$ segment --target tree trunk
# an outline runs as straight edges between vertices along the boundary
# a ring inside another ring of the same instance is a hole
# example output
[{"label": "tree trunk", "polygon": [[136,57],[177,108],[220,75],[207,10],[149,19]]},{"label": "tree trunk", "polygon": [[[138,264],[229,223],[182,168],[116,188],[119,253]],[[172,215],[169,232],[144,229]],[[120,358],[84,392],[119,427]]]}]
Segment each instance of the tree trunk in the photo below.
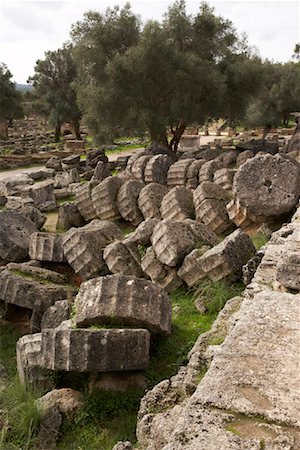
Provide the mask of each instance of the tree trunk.
[{"label": "tree trunk", "polygon": [[150,139],[151,143],[155,143],[160,144],[168,148],[169,146],[168,141],[167,134],[166,130],[161,131],[153,130],[154,129],[150,130]]},{"label": "tree trunk", "polygon": [[169,145],[170,149],[176,153],[178,148],[178,146],[180,139],[186,128],[186,123],[182,118],[174,131],[172,127],[171,128],[171,132],[172,130],[173,137]]},{"label": "tree trunk", "polygon": [[81,140],[80,126],[79,121],[80,120],[74,120],[72,123],[74,130],[76,138],[76,139]]},{"label": "tree trunk", "polygon": [[55,127],[55,141],[56,143],[59,142],[61,134],[61,125],[58,121]]}]

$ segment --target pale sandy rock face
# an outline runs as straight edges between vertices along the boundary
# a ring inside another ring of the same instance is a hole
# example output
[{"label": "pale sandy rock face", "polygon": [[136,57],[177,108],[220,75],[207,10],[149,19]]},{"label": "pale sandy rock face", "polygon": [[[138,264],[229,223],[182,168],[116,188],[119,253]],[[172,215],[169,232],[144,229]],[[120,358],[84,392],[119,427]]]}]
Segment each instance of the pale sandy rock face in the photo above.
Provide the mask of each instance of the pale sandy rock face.
[{"label": "pale sandy rock face", "polygon": [[117,206],[117,199],[118,193],[124,181],[120,178],[115,176],[110,176],[93,188],[91,196],[94,209],[98,218],[102,220],[112,220],[110,221],[118,220],[121,216]]},{"label": "pale sandy rock face", "polygon": [[176,186],[185,186],[187,182],[188,178],[188,171],[191,164],[196,160],[191,158],[187,159],[182,159],[171,165],[168,171],[167,178],[167,186],[170,190],[171,189]]}]

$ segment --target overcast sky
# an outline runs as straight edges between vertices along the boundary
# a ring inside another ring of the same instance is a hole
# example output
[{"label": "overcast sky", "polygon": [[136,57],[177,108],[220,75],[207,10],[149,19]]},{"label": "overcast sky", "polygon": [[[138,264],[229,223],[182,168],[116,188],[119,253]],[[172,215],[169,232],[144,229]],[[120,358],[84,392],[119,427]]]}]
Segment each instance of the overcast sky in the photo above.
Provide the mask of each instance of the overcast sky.
[{"label": "overcast sky", "polygon": [[[82,18],[84,12],[90,9],[104,12],[107,7],[117,5],[122,5],[127,2],[122,0],[42,1],[28,1],[0,0],[0,43],[0,62],[4,62],[13,74],[14,80],[19,83],[25,83],[29,76],[33,74],[36,59],[43,59],[45,51],[58,49],[68,39],[71,25]],[[208,0],[209,4],[215,7],[216,13],[231,20],[239,32],[246,32],[251,45],[257,47],[262,57],[283,62],[290,60],[296,43],[300,41],[300,0],[273,0],[269,1],[261,0],[250,1],[246,0],[230,1],[224,0],[212,1]],[[174,1],[162,0],[131,0],[131,4],[134,12],[139,14],[144,21],[148,19],[160,19],[169,6]],[[186,0],[188,13],[197,12],[201,1]]]}]

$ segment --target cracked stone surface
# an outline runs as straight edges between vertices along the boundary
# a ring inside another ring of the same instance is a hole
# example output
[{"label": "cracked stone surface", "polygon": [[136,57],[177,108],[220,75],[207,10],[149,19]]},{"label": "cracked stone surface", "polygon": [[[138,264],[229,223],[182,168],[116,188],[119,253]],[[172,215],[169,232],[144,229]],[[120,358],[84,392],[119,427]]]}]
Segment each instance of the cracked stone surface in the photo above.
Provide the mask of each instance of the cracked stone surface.
[{"label": "cracked stone surface", "polygon": [[235,197],[246,210],[248,214],[263,217],[277,216],[291,211],[297,204],[300,194],[300,174],[299,167],[290,160],[283,157],[278,154],[274,156],[266,154],[249,159],[246,163],[241,166],[234,177],[233,192]]},{"label": "cracked stone surface", "polygon": [[92,189],[92,194],[91,194],[93,206],[95,210],[98,217],[102,220],[109,220],[113,221],[118,220],[121,216],[117,206],[117,199],[118,193],[123,183],[122,179],[118,177],[114,176],[108,177]]},{"label": "cracked stone surface", "polygon": [[[277,280],[283,257],[287,258],[300,253],[300,219],[299,208],[291,223],[274,233],[264,248],[264,255],[252,280],[242,297],[228,301],[211,330],[199,337],[189,356],[188,367],[181,367],[177,375],[160,383],[147,393],[142,400],[138,418],[137,431],[138,440],[142,450],[262,450],[298,450],[300,446],[300,414],[299,352],[300,330],[299,324],[300,294],[295,291],[291,293]],[[212,343],[218,337],[219,344]]]},{"label": "cracked stone surface", "polygon": [[160,210],[161,203],[164,197],[168,191],[166,187],[160,184],[156,183],[150,183],[144,187],[140,192],[138,200],[138,204],[139,208],[143,215],[145,219],[155,218],[157,219],[161,219],[161,215]]},{"label": "cracked stone surface", "polygon": [[183,186],[176,186],[169,191],[162,200],[160,210],[162,219],[173,220],[183,220],[189,218],[193,218],[195,214],[193,200],[193,195],[190,189]]},{"label": "cracked stone surface", "polygon": [[100,325],[113,324],[119,326],[133,326],[144,327],[153,333],[165,333],[169,334],[171,330],[171,316],[172,312],[169,298],[162,288],[149,281],[131,276],[117,275],[111,275],[90,280],[81,285],[80,290],[76,298],[75,304],[76,310],[76,322],[77,326],[83,327],[95,324]]},{"label": "cracked stone surface", "polygon": [[71,329],[63,329],[57,328],[43,330],[41,334],[42,338],[41,350],[42,356],[41,363],[43,368],[51,370],[60,371],[91,372],[107,372],[116,371],[139,370],[147,367],[149,360],[149,356],[150,334],[148,330],[142,329]]},{"label": "cracked stone surface", "polygon": [[123,219],[131,223],[135,226],[142,222],[144,218],[139,208],[138,203],[139,194],[144,186],[143,182],[136,180],[129,180],[122,185],[118,192],[117,199],[117,207]]}]

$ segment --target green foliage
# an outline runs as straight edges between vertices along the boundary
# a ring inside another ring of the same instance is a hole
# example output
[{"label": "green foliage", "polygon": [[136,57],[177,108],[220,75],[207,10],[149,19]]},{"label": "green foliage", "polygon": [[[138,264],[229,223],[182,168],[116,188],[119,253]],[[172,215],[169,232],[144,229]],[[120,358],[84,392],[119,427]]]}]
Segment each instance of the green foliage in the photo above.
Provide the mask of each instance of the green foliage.
[{"label": "green foliage", "polygon": [[[240,295],[244,288],[242,283],[229,284],[224,282],[203,281],[195,290],[187,291],[181,288],[171,295],[173,311],[172,322],[172,335],[153,343],[150,364],[145,373],[149,381],[151,386],[177,373],[179,367],[187,363],[187,356],[199,335],[209,330],[216,317],[217,313],[222,309],[227,300],[235,296]],[[195,307],[195,299],[201,295],[208,310],[206,314],[201,314]]]},{"label": "green foliage", "polygon": [[257,250],[258,250],[262,247],[268,242],[269,238],[269,236],[264,233],[260,232],[258,232],[251,237],[253,243],[256,249]]},{"label": "green foliage", "polygon": [[240,296],[244,289],[244,285],[240,282],[232,284],[230,284],[224,281],[218,281],[214,282],[210,280],[205,280],[197,286],[196,291],[196,296],[202,298],[207,309],[209,315],[211,315],[215,318],[217,314],[224,306],[227,300],[236,296]]},{"label": "green foliage", "polygon": [[27,80],[32,83],[35,89],[35,93],[44,105],[48,113],[50,123],[55,126],[56,142],[60,139],[60,127],[63,122],[70,122],[74,127],[77,137],[80,138],[79,125],[79,121],[81,117],[81,113],[77,105],[76,94],[73,84],[76,74],[76,69],[72,55],[72,46],[69,44],[58,50],[45,52],[45,59],[36,61],[35,74]]},{"label": "green foliage", "polygon": [[300,62],[295,63],[291,62],[283,64],[276,64],[266,61],[262,66],[261,77],[263,84],[258,92],[257,96],[249,106],[246,117],[246,125],[251,126],[262,126],[269,130],[273,126],[277,126],[281,123],[288,127],[290,112],[300,111]]},{"label": "green foliage", "polygon": [[3,385],[0,389],[0,408],[1,406],[0,419],[1,426],[0,435],[0,449],[11,450],[20,449],[24,450],[32,448],[34,437],[40,418],[40,412],[34,401],[38,398],[40,393],[29,389],[27,391],[20,383],[16,371],[16,343],[21,335],[11,326],[1,323],[0,326],[0,360],[6,371],[7,377]]},{"label": "green foliage", "polygon": [[11,80],[12,76],[11,72],[9,70],[5,64],[0,63],[0,122],[8,121],[16,118],[20,118],[23,116],[22,99],[22,94],[16,90],[16,84]]},{"label": "green foliage", "polygon": [[1,421],[3,421],[4,425],[1,431],[0,442],[0,448],[10,449],[19,448],[23,450],[32,448],[36,431],[41,417],[41,413],[36,403],[36,399],[40,397],[40,393],[32,390],[21,385],[17,375],[15,378],[8,382],[0,392],[0,402],[2,410]]},{"label": "green foliage", "polygon": [[[205,3],[201,5],[198,13],[194,16],[186,14],[186,2],[179,0],[169,8],[162,22],[149,21],[142,27],[139,19],[131,10],[128,4],[122,9],[108,9],[105,14],[90,12],[85,15],[84,20],[73,26],[72,31],[75,59],[78,66],[77,86],[80,104],[84,113],[85,120],[96,135],[97,140],[111,140],[122,133],[132,130],[139,132],[149,131],[151,141],[155,140],[176,149],[180,138],[187,124],[195,123],[204,124],[209,118],[225,116],[233,120],[245,110],[252,92],[257,89],[259,60],[252,55],[244,39],[240,39],[231,22],[215,15],[214,10]],[[167,126],[171,126],[173,137],[169,145],[167,139]]]}]

